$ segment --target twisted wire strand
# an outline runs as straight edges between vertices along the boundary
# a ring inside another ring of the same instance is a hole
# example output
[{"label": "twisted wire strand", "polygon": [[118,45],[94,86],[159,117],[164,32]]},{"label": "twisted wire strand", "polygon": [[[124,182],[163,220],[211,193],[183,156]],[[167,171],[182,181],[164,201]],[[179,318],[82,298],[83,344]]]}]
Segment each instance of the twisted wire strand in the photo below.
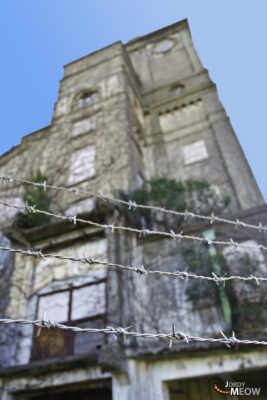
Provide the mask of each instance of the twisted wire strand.
[{"label": "twisted wire strand", "polygon": [[252,345],[260,345],[267,346],[267,341],[251,340],[243,340],[236,338],[234,331],[231,337],[227,337],[221,330],[222,337],[218,338],[205,338],[191,335],[176,331],[174,325],[172,327],[172,332],[168,333],[142,333],[128,330],[132,327],[125,328],[108,326],[105,328],[82,328],[75,326],[67,326],[55,321],[42,319],[42,320],[13,319],[12,319],[0,319],[0,323],[5,324],[30,324],[41,328],[66,330],[75,332],[98,333],[116,335],[123,335],[125,341],[128,336],[148,339],[149,338],[167,339],[170,343],[170,348],[173,341],[182,341],[187,343],[194,342],[202,342],[221,343],[229,347],[233,345],[245,344]]},{"label": "twisted wire strand", "polygon": [[262,250],[266,252],[267,251],[267,247],[261,244],[257,245],[247,244],[236,242],[231,239],[227,241],[210,240],[203,237],[199,237],[191,235],[186,235],[182,233],[175,233],[172,229],[170,232],[151,230],[144,228],[145,229],[140,229],[124,226],[120,226],[112,224],[103,224],[88,220],[81,219],[76,217],[76,215],[72,216],[65,216],[57,214],[52,213],[47,211],[37,209],[33,206],[24,206],[12,205],[1,200],[0,203],[5,206],[21,210],[25,212],[34,213],[38,213],[59,219],[71,222],[75,224],[78,222],[89,225],[99,227],[106,229],[110,229],[111,231],[118,230],[126,231],[139,234],[140,237],[144,237],[150,235],[162,236],[174,239],[185,240],[191,240],[203,243],[209,245],[231,246],[232,247],[245,248]]},{"label": "twisted wire strand", "polygon": [[232,220],[227,219],[213,215],[207,216],[188,211],[189,210],[182,211],[178,211],[166,209],[162,207],[156,206],[139,204],[134,201],[130,200],[128,201],[111,197],[102,193],[96,193],[72,187],[65,187],[52,185],[48,185],[45,180],[43,183],[38,183],[27,180],[22,179],[4,175],[0,175],[0,179],[4,181],[15,182],[32,185],[44,188],[44,192],[47,188],[61,191],[70,192],[77,194],[85,194],[91,196],[89,197],[97,198],[108,201],[113,203],[127,206],[129,210],[140,209],[145,209],[152,210],[166,214],[169,214],[178,216],[182,216],[186,218],[194,218],[208,221],[211,223],[216,222],[228,224],[232,225],[236,227],[242,227],[256,230],[262,232],[267,232],[267,226],[263,226],[261,222],[257,225],[249,224],[238,219]]},{"label": "twisted wire strand", "polygon": [[80,258],[67,256],[56,254],[44,254],[40,251],[34,251],[28,250],[16,249],[5,247],[0,247],[0,250],[12,253],[16,253],[24,255],[43,259],[44,261],[48,258],[67,260],[77,262],[84,264],[94,265],[100,265],[112,267],[123,270],[134,272],[141,275],[161,275],[177,277],[183,280],[193,279],[197,279],[211,281],[215,282],[217,284],[221,284],[225,285],[227,281],[235,280],[239,280],[244,282],[248,282],[255,281],[259,286],[259,282],[267,282],[267,277],[260,277],[252,275],[246,277],[242,276],[235,275],[231,276],[217,276],[213,271],[213,276],[207,276],[199,275],[192,273],[188,272],[189,267],[187,267],[182,271],[179,270],[171,272],[167,271],[152,270],[148,269],[143,265],[137,267],[133,267],[110,262],[102,260],[96,257],[89,257],[85,256]]}]

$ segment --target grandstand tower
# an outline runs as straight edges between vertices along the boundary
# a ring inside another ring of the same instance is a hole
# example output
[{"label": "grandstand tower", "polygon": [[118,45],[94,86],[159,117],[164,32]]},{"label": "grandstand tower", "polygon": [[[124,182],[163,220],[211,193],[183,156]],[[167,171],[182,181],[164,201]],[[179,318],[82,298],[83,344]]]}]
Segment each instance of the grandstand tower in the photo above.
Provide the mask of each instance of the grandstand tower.
[{"label": "grandstand tower", "polygon": [[[216,261],[210,248],[156,235],[144,235],[74,222],[78,217],[99,223],[178,232],[195,236],[238,241],[256,247],[247,251],[229,247],[215,248],[217,260],[223,258],[220,273],[267,275],[265,253],[256,248],[258,243],[267,244],[265,233],[220,223],[159,217],[153,212],[149,216],[79,192],[84,190],[129,199],[148,181],[162,178],[164,182],[191,182],[191,189],[206,182],[211,199],[204,196],[202,202],[217,200],[209,208],[213,213],[220,202],[219,213],[232,220],[239,219],[248,223],[267,225],[266,205],[208,72],[203,66],[193,45],[187,21],[184,20],[126,43],[117,42],[66,65],[50,125],[24,137],[20,144],[0,157],[0,175],[30,179],[38,170],[47,180],[47,184],[78,189],[71,192],[51,189],[43,193],[49,200],[49,211],[55,214],[72,217],[61,221],[53,217],[41,225],[27,226],[24,215],[17,209],[0,205],[0,246],[78,257],[99,257],[110,262],[165,271],[174,271],[185,268],[189,257],[198,254],[216,273]],[[266,350],[261,347],[245,346],[230,350],[221,344],[173,341],[171,348],[165,340],[128,338],[124,343],[123,336],[67,332],[54,329],[39,331],[31,325],[0,326],[0,399],[81,399],[152,400],[219,399],[221,395],[212,387],[215,382],[222,390],[227,382],[241,382],[262,388],[267,366]],[[94,328],[132,326],[134,331],[155,333],[171,332],[173,323],[179,332],[202,337],[219,337],[222,331],[229,336],[233,327],[241,338],[264,339],[266,322],[264,284],[259,287],[238,282],[229,289],[218,289],[214,282],[210,286],[194,285],[176,277],[148,276],[101,265],[88,265],[60,259],[45,259],[0,252],[0,317],[12,318],[41,319],[45,310],[46,318],[74,326]],[[0,200],[23,208],[28,186],[17,182],[4,181],[1,187]],[[191,198],[196,209],[205,212],[198,193]],[[228,303],[229,321],[225,304]]]}]

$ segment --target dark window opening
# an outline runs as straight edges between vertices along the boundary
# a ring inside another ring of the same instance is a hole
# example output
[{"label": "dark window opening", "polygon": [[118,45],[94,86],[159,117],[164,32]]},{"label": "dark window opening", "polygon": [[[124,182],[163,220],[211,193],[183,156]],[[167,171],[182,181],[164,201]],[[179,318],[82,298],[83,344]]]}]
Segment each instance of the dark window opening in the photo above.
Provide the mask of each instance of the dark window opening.
[{"label": "dark window opening", "polygon": [[239,396],[233,396],[233,393],[226,393],[222,394],[214,388],[214,384],[220,390],[227,391],[231,390],[232,382],[243,382],[244,384],[243,389],[247,388],[247,393],[251,392],[252,394],[251,388],[260,388],[259,394],[254,397],[248,395],[244,396],[240,394],[240,398],[253,398],[263,400],[267,398],[266,374],[266,370],[262,370],[258,371],[239,372],[210,376],[203,378],[197,378],[171,381],[168,383],[170,398],[170,400],[193,400],[201,398],[207,400],[223,399],[228,400],[239,397]]},{"label": "dark window opening", "polygon": [[174,87],[173,87],[170,92],[172,96],[173,95],[177,95],[183,92],[185,88],[184,85],[178,85]]},{"label": "dark window opening", "polygon": [[84,107],[91,104],[92,103],[96,100],[98,96],[98,92],[95,91],[95,92],[84,93],[78,100],[76,105],[78,109],[79,108]]}]

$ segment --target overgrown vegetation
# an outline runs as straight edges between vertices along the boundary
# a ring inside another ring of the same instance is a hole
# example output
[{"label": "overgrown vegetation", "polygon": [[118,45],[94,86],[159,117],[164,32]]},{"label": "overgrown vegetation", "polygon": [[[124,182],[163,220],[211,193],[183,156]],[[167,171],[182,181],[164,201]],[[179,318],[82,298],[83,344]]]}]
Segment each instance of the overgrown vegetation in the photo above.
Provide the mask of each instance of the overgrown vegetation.
[{"label": "overgrown vegetation", "polygon": [[[219,213],[227,209],[230,203],[230,197],[219,193],[205,180],[190,179],[177,182],[176,180],[163,177],[155,177],[151,179],[144,181],[142,187],[130,193],[127,198],[140,204],[157,206],[176,211],[183,211],[188,210],[197,213],[207,215],[213,212]],[[137,209],[134,216],[127,216],[131,223],[138,222],[147,227],[154,225],[163,225],[166,227],[173,227],[173,224],[180,224],[184,222],[184,218],[170,215],[156,213],[150,210],[143,210]]]},{"label": "overgrown vegetation", "polygon": [[[43,186],[36,186],[24,184],[24,201],[30,206],[34,206],[38,209],[45,211],[49,211],[50,202],[47,191],[44,191]],[[25,214],[25,223],[27,227],[32,227],[39,226],[49,221],[49,216],[37,213],[27,212]],[[30,180],[36,183],[40,183],[47,182],[47,177],[41,174],[40,170],[36,170],[38,171],[33,172],[30,178]]]},{"label": "overgrown vegetation", "polygon": [[[257,285],[258,284],[254,281],[248,281],[245,285],[239,284],[237,289],[237,284],[230,286],[230,290],[235,291],[236,298],[238,302],[238,307],[237,311],[236,316],[244,326],[248,330],[254,330],[261,325],[262,321],[261,318],[262,312],[266,307],[266,298],[263,297],[262,287]],[[238,260],[239,268],[238,274],[248,276],[255,276],[260,264],[259,260],[251,257],[249,254],[246,253]]]},{"label": "overgrown vegetation", "polygon": [[[215,282],[203,280],[192,279],[188,281],[186,289],[187,300],[193,302],[195,307],[198,307],[201,302],[203,306],[206,302],[222,307],[220,291],[224,291],[230,303],[232,314],[231,328],[237,332],[251,330],[257,328],[263,308],[263,301],[262,294],[255,281],[249,281],[245,283],[234,281],[230,281],[226,283],[225,287],[217,285]],[[197,247],[183,248],[182,253],[185,260],[186,264],[190,266],[190,272],[194,273],[198,275],[211,276],[214,271],[213,261],[206,248],[201,246]],[[223,273],[229,275],[233,275],[233,265],[235,265],[236,273],[245,276],[255,275],[259,265],[258,259],[251,258],[249,254],[245,254],[232,261],[231,271],[223,254],[217,254],[217,260]]]},{"label": "overgrown vegetation", "polygon": [[[212,272],[214,272],[214,269],[212,260],[208,253],[207,249],[199,247],[192,247],[188,248],[182,248],[182,254],[186,262],[186,264],[190,266],[190,272],[200,275],[207,276],[212,276]],[[207,299],[214,302],[214,303],[219,304],[220,300],[218,286],[216,283],[205,280],[192,279],[188,283],[186,288],[186,292],[187,300],[195,302]],[[223,271],[227,271],[227,266],[225,258],[222,254],[218,254],[218,261]]]}]

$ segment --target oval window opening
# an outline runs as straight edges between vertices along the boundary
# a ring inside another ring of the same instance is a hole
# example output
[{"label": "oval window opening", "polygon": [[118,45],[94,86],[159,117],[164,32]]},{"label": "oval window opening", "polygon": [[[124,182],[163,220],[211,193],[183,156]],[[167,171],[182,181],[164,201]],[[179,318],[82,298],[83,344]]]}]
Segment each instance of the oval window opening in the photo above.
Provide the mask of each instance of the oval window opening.
[{"label": "oval window opening", "polygon": [[172,48],[174,44],[173,41],[169,40],[165,40],[160,42],[154,47],[154,52],[157,53],[164,53],[168,51]]},{"label": "oval window opening", "polygon": [[171,95],[175,95],[179,94],[183,92],[185,88],[184,85],[178,85],[174,87],[171,90]]}]

